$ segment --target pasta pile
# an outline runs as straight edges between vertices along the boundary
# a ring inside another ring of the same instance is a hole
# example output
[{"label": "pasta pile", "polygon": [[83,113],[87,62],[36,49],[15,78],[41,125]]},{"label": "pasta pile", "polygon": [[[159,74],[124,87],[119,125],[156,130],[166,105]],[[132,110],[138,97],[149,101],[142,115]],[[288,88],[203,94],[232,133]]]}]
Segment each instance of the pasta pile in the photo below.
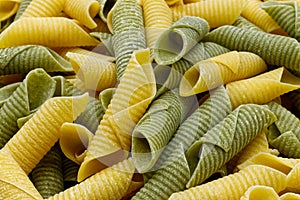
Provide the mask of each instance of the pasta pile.
[{"label": "pasta pile", "polygon": [[171,200],[180,199],[218,200],[249,200],[266,199],[275,200],[300,199],[300,0],[82,0],[0,0],[0,199],[99,200]]}]

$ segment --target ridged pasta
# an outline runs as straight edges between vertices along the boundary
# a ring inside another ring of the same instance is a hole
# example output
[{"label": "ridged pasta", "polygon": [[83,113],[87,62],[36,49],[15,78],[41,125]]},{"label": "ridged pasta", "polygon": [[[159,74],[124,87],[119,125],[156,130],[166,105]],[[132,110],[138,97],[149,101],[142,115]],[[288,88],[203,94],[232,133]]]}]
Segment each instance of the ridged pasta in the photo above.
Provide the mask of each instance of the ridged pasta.
[{"label": "ridged pasta", "polygon": [[10,151],[12,156],[17,162],[20,166],[27,174],[31,171],[58,140],[59,136],[59,129],[61,125],[65,122],[72,122],[84,109],[87,103],[88,99],[88,95],[87,94],[75,97],[58,97],[52,98],[48,100],[44,103],[42,105],[30,120],[8,141],[4,147]]},{"label": "ridged pasta", "polygon": [[252,103],[261,104],[267,103],[279,96],[286,93],[300,88],[300,79],[296,77],[286,70],[286,69],[282,67],[277,69],[270,71],[264,73],[247,79],[232,82],[226,85],[226,89],[230,98],[232,105],[234,108],[242,104],[248,103]]},{"label": "ridged pasta", "polygon": [[296,71],[300,72],[299,66],[300,58],[300,46],[299,42],[295,39],[279,35],[265,33],[261,31],[257,31],[240,28],[226,25],[218,28],[205,35],[207,36],[202,40],[214,42],[232,50],[242,51],[246,51],[254,53],[261,57],[268,65],[283,66],[290,70]]},{"label": "ridged pasta", "polygon": [[[127,156],[131,146],[131,134],[136,124],[144,114],[148,106],[152,101],[155,95],[156,89],[156,85],[153,70],[150,61],[150,49],[146,49],[134,52],[116,90],[95,134],[91,143],[88,147],[87,155],[84,160],[80,168],[79,175],[79,181],[90,175],[91,171],[98,171],[97,167],[92,166],[101,158],[110,156],[110,154],[119,152],[122,160]],[[116,159],[112,162],[115,162],[119,159]]]},{"label": "ridged pasta", "polygon": [[183,17],[187,15],[200,17],[206,20],[211,28],[215,28],[224,25],[229,25],[235,22],[240,15],[247,1],[243,0],[215,0],[213,1],[203,1],[176,6],[171,8],[173,17],[173,21],[176,21]]},{"label": "ridged pasta", "polygon": [[99,4],[100,4],[100,8],[99,15],[102,21],[106,23],[107,21],[107,16],[110,10],[112,9],[116,2],[116,0],[98,0]]},{"label": "ridged pasta", "polygon": [[44,199],[54,195],[64,190],[63,174],[62,169],[62,159],[61,152],[60,148],[58,144],[55,144],[49,151],[37,165],[32,171],[32,181],[36,188],[42,196]]},{"label": "ridged pasta", "polygon": [[281,28],[280,27],[268,14],[268,13],[261,8],[261,3],[263,3],[259,0],[249,0],[245,7],[243,9],[241,15],[262,29],[267,32],[271,32]]},{"label": "ridged pasta", "polygon": [[97,32],[91,32],[90,35],[99,39],[105,47],[109,53],[110,55],[115,57],[115,54],[113,45],[112,41],[113,37],[113,35],[109,33]]},{"label": "ridged pasta", "polygon": [[160,65],[167,65],[172,64],[179,60],[199,42],[208,32],[210,28],[206,20],[198,17],[189,16],[185,16],[173,24],[167,29],[163,32],[160,35],[156,41],[154,47],[153,55],[156,62]]},{"label": "ridged pasta", "polygon": [[117,79],[120,80],[129,61],[133,52],[136,50],[146,49],[146,40],[144,26],[143,15],[141,7],[136,0],[119,0],[111,11],[112,15],[112,28],[111,32],[113,33],[112,42],[114,53],[116,58],[117,72]]},{"label": "ridged pasta", "polygon": [[[18,127],[17,120],[30,114],[34,110],[38,108],[41,105],[48,99],[52,97],[55,91],[56,87],[55,81],[42,69],[37,69],[32,71],[31,71],[20,85],[12,94],[7,100],[5,104],[0,108],[0,148],[2,148],[17,132],[19,128]],[[38,86],[36,81],[39,80]]]},{"label": "ridged pasta", "polygon": [[63,155],[62,162],[63,175],[64,185],[65,190],[71,186],[75,185],[77,182],[77,174],[80,166]]},{"label": "ridged pasta", "polygon": [[[50,72],[72,72],[73,70],[71,64],[66,60],[52,50],[46,47],[38,45],[23,45],[21,46],[5,48],[0,49],[0,64],[0,75],[11,74],[25,74],[36,68],[40,68],[42,67],[45,71]],[[35,59],[30,59],[35,56]]]},{"label": "ridged pasta", "polygon": [[15,21],[6,29],[0,34],[0,48],[4,48],[22,45],[28,44],[32,44],[43,45],[49,47],[61,47],[84,46],[96,46],[100,42],[92,37],[73,20],[67,18],[61,17],[26,17]]},{"label": "ridged pasta", "polygon": [[17,200],[22,199],[22,200],[43,199],[32,183],[27,175],[13,158],[10,154],[10,152],[5,149],[1,149],[0,152],[0,168],[1,166],[0,175],[0,198],[3,199]]},{"label": "ridged pasta", "polygon": [[17,83],[14,83],[4,86],[0,88],[0,109],[2,106],[8,99],[13,93],[16,89],[17,88],[19,87],[21,83],[19,82],[15,82]]},{"label": "ridged pasta", "polygon": [[0,22],[4,21],[8,19],[14,15],[17,11],[21,3],[21,0],[1,0],[0,7]]},{"label": "ridged pasta", "polygon": [[259,199],[270,200],[279,200],[279,197],[275,190],[272,187],[268,186],[259,185],[256,185],[249,187],[245,193],[240,199],[241,200],[255,200]]},{"label": "ridged pasta", "polygon": [[299,184],[300,173],[300,163],[298,163],[298,164],[294,166],[294,167],[287,176],[287,186],[288,190],[294,191],[292,190],[298,190],[299,192],[300,188],[300,182]]},{"label": "ridged pasta", "polygon": [[[201,138],[197,141],[188,149],[186,154],[192,174],[191,178],[187,184],[187,189],[200,184],[204,181],[216,171],[225,164],[239,152],[251,141],[259,134],[262,133],[262,130],[272,124],[276,119],[275,115],[267,107],[254,104],[246,104],[238,107],[232,112],[222,121],[211,129]],[[244,134],[246,131],[248,134]]]},{"label": "ridged pasta", "polygon": [[50,0],[30,0],[32,1],[28,2],[27,6],[23,11],[18,17],[18,19],[25,17],[55,17],[59,15],[59,14],[63,9],[63,8],[65,1],[63,0],[58,0],[54,1]]},{"label": "ridged pasta", "polygon": [[251,22],[245,18],[241,16],[237,17],[239,18],[231,25],[241,28],[244,28],[252,30],[260,31],[264,31],[263,30]]},{"label": "ridged pasta", "polygon": [[296,158],[300,158],[300,151],[298,147],[300,144],[300,120],[288,110],[282,106],[274,102],[272,102],[268,103],[268,105],[273,112],[274,112],[278,119],[272,126],[270,129],[268,136],[269,143],[277,149],[283,154],[289,157]]},{"label": "ridged pasta", "polygon": [[99,172],[82,182],[58,194],[48,198],[48,200],[79,199],[101,199],[105,200],[112,199],[121,199],[126,193],[131,183],[131,180],[135,169],[133,164],[132,159],[128,159],[113,166],[105,169]]},{"label": "ridged pasta", "polygon": [[[110,33],[110,31],[106,23],[107,22],[105,22],[101,19],[97,17],[95,17],[94,20],[97,25],[97,27],[93,29],[90,29],[91,32],[99,32],[106,33]],[[101,10],[101,7],[100,8]]]},{"label": "ridged pasta", "polygon": [[267,67],[264,61],[260,57],[255,54],[247,52],[243,52],[231,51],[231,52],[207,59],[199,62],[194,65],[185,72],[179,87],[181,96],[190,96],[196,94],[201,93],[227,83],[238,80],[251,77],[255,75],[259,74],[267,70]]},{"label": "ridged pasta", "polygon": [[97,26],[96,22],[92,19],[99,13],[100,7],[100,5],[98,1],[94,0],[75,0],[77,1],[71,0],[65,0],[64,2],[64,6],[63,10],[66,14],[74,19],[78,20],[79,22],[90,29],[96,28]]},{"label": "ridged pasta", "polygon": [[75,53],[69,52],[66,55],[69,59],[78,78],[82,80],[85,84],[85,88],[97,91],[101,91],[107,88],[113,87],[116,85],[117,81],[116,66],[115,64],[111,62],[105,61],[102,59],[95,56],[85,55],[79,53]]},{"label": "ridged pasta", "polygon": [[261,185],[273,187],[276,192],[278,193],[286,188],[287,183],[285,174],[279,171],[269,167],[260,165],[252,165],[238,172],[224,177],[189,189],[182,192],[174,193],[168,200],[182,200],[180,199],[190,200],[194,199],[209,200],[219,199],[221,195],[223,200],[240,199],[250,186],[257,185]]},{"label": "ridged pasta", "polygon": [[101,103],[101,105],[104,111],[106,111],[108,107],[108,106],[110,103],[114,93],[115,93],[116,88],[108,88],[104,90],[99,93],[99,99]]},{"label": "ridged pasta", "polygon": [[269,1],[271,2],[266,2],[262,4],[261,5],[262,9],[266,11],[273,19],[275,21],[276,21],[283,30],[292,37],[300,41],[300,11],[298,5],[295,1],[284,2]]},{"label": "ridged pasta", "polygon": [[26,9],[31,2],[33,0],[22,0],[20,5],[14,18],[14,20],[16,20],[20,18],[20,17]]}]

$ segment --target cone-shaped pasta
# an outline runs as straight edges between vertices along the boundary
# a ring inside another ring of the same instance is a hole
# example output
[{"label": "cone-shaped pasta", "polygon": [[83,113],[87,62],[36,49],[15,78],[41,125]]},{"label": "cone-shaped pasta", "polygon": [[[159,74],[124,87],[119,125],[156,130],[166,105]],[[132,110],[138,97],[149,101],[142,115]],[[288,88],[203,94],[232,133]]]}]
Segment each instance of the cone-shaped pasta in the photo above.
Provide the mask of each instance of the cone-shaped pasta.
[{"label": "cone-shaped pasta", "polygon": [[245,193],[240,199],[241,200],[255,200],[259,199],[270,200],[278,200],[280,199],[278,195],[274,189],[275,188],[273,188],[269,186],[258,185],[254,185],[254,186],[249,187]]},{"label": "cone-shaped pasta", "polygon": [[60,139],[59,141],[61,149],[65,156],[74,162],[80,165],[82,162],[85,156],[86,150],[88,145],[92,139],[93,135],[88,129],[81,125],[73,123],[70,123],[66,122],[61,126],[60,131]]},{"label": "cone-shaped pasta", "polygon": [[155,42],[153,55],[156,62],[161,65],[165,65],[172,64],[179,60],[195,46],[208,32],[210,28],[206,20],[198,17],[189,16],[185,16],[173,24],[161,34]]},{"label": "cone-shaped pasta", "polygon": [[4,199],[17,200],[22,199],[30,200],[35,199],[35,200],[39,199],[43,199],[32,183],[29,178],[10,154],[10,152],[5,149],[1,149],[0,152],[0,168],[1,166],[0,175],[0,199]]},{"label": "cone-shaped pasta", "polygon": [[1,0],[0,3],[0,22],[1,22],[8,19],[14,15],[17,11],[21,3],[21,0]]},{"label": "cone-shaped pasta", "polygon": [[131,146],[131,134],[135,126],[145,112],[155,95],[156,89],[156,85],[153,70],[150,61],[150,53],[149,49],[135,51],[125,71],[106,111],[96,133],[88,147],[87,155],[82,164],[78,175],[79,181],[82,180],[93,173],[100,170],[92,165],[96,165],[95,162],[99,164],[98,158],[106,157],[110,154],[119,152],[121,155],[121,159],[127,156]]},{"label": "cone-shaped pasta", "polygon": [[77,20],[82,24],[90,29],[96,28],[97,26],[96,22],[93,19],[98,13],[100,9],[100,4],[95,0],[75,0],[77,1],[71,0],[65,0],[64,3],[64,7],[63,9],[66,14],[71,17]]},{"label": "cone-shaped pasta", "polygon": [[217,28],[206,35],[206,37],[202,40],[214,42],[232,50],[242,51],[246,51],[254,53],[261,57],[266,63],[270,65],[283,66],[291,70],[300,72],[299,64],[300,62],[300,46],[299,42],[295,39],[279,35],[264,33],[266,32],[245,29],[227,25]]},{"label": "cone-shaped pasta", "polygon": [[99,15],[100,17],[103,21],[104,22],[106,23],[107,21],[107,16],[109,12],[113,7],[115,4],[117,0],[98,0],[98,1],[100,5]]},{"label": "cone-shaped pasta", "polygon": [[104,90],[99,93],[99,99],[101,103],[101,105],[104,111],[106,111],[108,107],[108,105],[109,105],[114,93],[115,93],[116,88],[108,88]]},{"label": "cone-shaped pasta", "polygon": [[[42,67],[45,71],[50,72],[69,72],[73,71],[71,64],[66,60],[52,50],[46,47],[38,45],[21,45],[23,46],[4,48],[0,49],[0,64],[0,75],[11,74],[21,74],[19,73],[25,74],[32,70],[36,68],[40,68]],[[36,59],[32,59],[33,56]]]},{"label": "cone-shaped pasta", "polygon": [[300,144],[300,120],[288,110],[282,106],[274,102],[272,102],[268,103],[268,105],[273,112],[274,112],[278,119],[270,128],[270,130],[268,136],[269,143],[277,149],[283,154],[289,157],[296,158],[300,158],[300,151],[298,147]]},{"label": "cone-shaped pasta", "polygon": [[65,0],[58,0],[54,1],[50,0],[31,0],[27,6],[23,11],[18,18],[29,17],[54,17],[58,16],[61,11],[63,10],[63,5],[64,7]]},{"label": "cone-shaped pasta", "polygon": [[[5,104],[0,108],[0,147],[1,149],[18,130],[17,120],[30,114],[30,112],[35,110],[41,105],[48,99],[52,97],[55,91],[56,83],[44,70],[40,69],[35,70],[31,71],[20,85],[12,94],[7,100]],[[39,80],[39,84],[37,84],[37,80]]]},{"label": "cone-shaped pasta", "polygon": [[267,12],[263,10],[260,6],[262,2],[259,0],[249,0],[246,5],[242,11],[241,15],[256,25],[262,29],[267,32],[271,32],[281,28],[280,27],[270,16],[269,16]]},{"label": "cone-shaped pasta", "polygon": [[13,93],[20,85],[21,83],[19,82],[15,82],[17,83],[13,83],[0,88],[0,109],[2,106],[8,99]]},{"label": "cone-shaped pasta", "polygon": [[144,173],[151,169],[157,160],[160,154],[163,149],[167,144],[192,106],[193,106],[192,97],[188,98],[184,98],[180,97],[178,93],[178,89],[170,90],[163,94],[154,101],[152,103],[147,111],[143,116],[134,129],[132,135],[132,145],[131,150],[135,165],[137,169],[140,173]]},{"label": "cone-shaped pasta", "polygon": [[146,49],[146,40],[144,26],[143,15],[141,7],[136,0],[118,0],[113,9],[110,11],[112,16],[112,27],[111,31],[113,34],[112,42],[113,48],[116,58],[117,72],[117,76],[118,80],[121,78],[134,50]]},{"label": "cone-shaped pasta", "polygon": [[[200,184],[204,181],[216,171],[225,164],[239,152],[252,140],[266,128],[276,120],[275,115],[269,110],[267,106],[262,106],[254,104],[247,104],[245,105],[241,105],[232,112],[222,121],[211,129],[201,138],[192,145],[188,150],[186,154],[192,174],[191,178],[187,184],[187,188],[189,188]],[[247,135],[243,134],[247,131]]]},{"label": "cone-shaped pasta", "polygon": [[273,187],[277,194],[278,193],[283,190],[287,187],[286,175],[279,171],[269,167],[260,165],[252,165],[238,172],[210,182],[205,184],[200,185],[189,189],[182,192],[174,193],[168,200],[179,200],[183,199],[188,200],[196,199],[203,200],[210,200],[219,199],[221,196],[223,200],[239,199],[242,197],[249,187],[256,185],[263,185]]},{"label": "cone-shaped pasta", "polygon": [[241,28],[244,28],[252,30],[260,31],[264,31],[263,30],[251,22],[249,21],[245,18],[241,16],[237,17],[239,18],[231,25]]},{"label": "cone-shaped pasta", "polygon": [[[106,33],[110,33],[110,31],[106,23],[107,22],[105,22],[101,19],[96,17],[95,19],[94,17],[94,20],[97,25],[97,27],[93,29],[91,29],[91,32],[99,32]],[[99,1],[101,0],[96,0]]]},{"label": "cone-shaped pasta", "polygon": [[88,96],[86,93],[85,95],[74,97],[58,97],[52,98],[48,100],[44,103],[42,105],[34,115],[6,144],[3,148],[7,148],[11,153],[13,157],[19,164],[24,171],[28,174],[38,163],[43,157],[59,139],[59,129],[64,122],[72,122],[85,108],[88,101]]},{"label": "cone-shaped pasta", "polygon": [[182,145],[180,145],[179,148],[177,147],[170,156],[170,159],[167,161],[165,166],[157,171],[147,183],[140,189],[138,193],[136,193],[132,200],[138,200],[138,199],[142,200],[146,199],[157,200],[163,200],[168,198],[172,193],[180,191],[185,189],[185,185],[188,180],[190,176],[190,173],[187,161],[184,152]]},{"label": "cone-shaped pasta", "polygon": [[300,10],[297,4],[298,3],[294,1],[284,2],[274,2],[269,1],[261,4],[262,9],[264,9],[280,26],[287,33],[292,37],[300,41]]},{"label": "cone-shaped pasta", "polygon": [[62,169],[62,160],[61,151],[58,144],[54,145],[50,150],[37,165],[32,171],[32,181],[39,192],[42,196],[43,198],[47,198],[56,194],[64,190],[63,174]]},{"label": "cone-shaped pasta", "polygon": [[4,48],[28,44],[33,44],[42,45],[50,47],[56,47],[89,46],[96,46],[100,42],[92,37],[73,20],[67,18],[61,17],[29,17],[27,18],[22,18],[13,22],[11,25],[0,34],[0,48]]},{"label": "cone-shaped pasta", "polygon": [[121,199],[126,193],[131,183],[131,180],[135,169],[133,164],[132,159],[128,159],[117,164],[111,167],[105,169],[101,171],[82,182],[60,193],[49,198],[48,200],[52,200],[85,199],[100,199],[104,200],[117,199]]},{"label": "cone-shaped pasta", "polygon": [[263,104],[269,102],[279,96],[286,93],[300,88],[300,78],[296,77],[286,70],[286,69],[282,67],[277,69],[258,75],[254,77],[238,81],[232,82],[226,85],[226,89],[230,98],[233,107],[235,108],[241,104],[250,103]]},{"label": "cone-shaped pasta", "polygon": [[287,177],[287,185],[288,189],[292,189],[297,190],[299,191],[300,189],[300,185],[299,181],[300,177],[300,163],[298,163],[298,164],[294,166],[294,167],[290,172]]},{"label": "cone-shaped pasta", "polygon": [[14,18],[14,20],[15,20],[19,19],[28,6],[31,2],[33,0],[22,0],[20,5]]},{"label": "cone-shaped pasta", "polygon": [[235,22],[240,15],[247,1],[245,0],[216,0],[212,1],[203,1],[176,6],[171,8],[173,16],[173,22],[178,20],[185,15],[196,16],[203,18],[208,21],[211,28],[215,28],[224,25],[230,25]]},{"label": "cone-shaped pasta", "polygon": [[238,80],[251,77],[267,70],[267,67],[263,59],[255,54],[247,52],[242,52],[233,51],[205,60],[199,62],[194,65],[186,71],[182,79],[179,87],[181,96],[188,96],[196,94],[201,93],[227,83]]},{"label": "cone-shaped pasta", "polygon": [[144,20],[146,31],[146,35],[147,47],[153,50],[155,42],[158,38],[161,33],[170,26],[171,26],[173,22],[172,19],[172,13],[165,0],[143,0],[143,12]]}]

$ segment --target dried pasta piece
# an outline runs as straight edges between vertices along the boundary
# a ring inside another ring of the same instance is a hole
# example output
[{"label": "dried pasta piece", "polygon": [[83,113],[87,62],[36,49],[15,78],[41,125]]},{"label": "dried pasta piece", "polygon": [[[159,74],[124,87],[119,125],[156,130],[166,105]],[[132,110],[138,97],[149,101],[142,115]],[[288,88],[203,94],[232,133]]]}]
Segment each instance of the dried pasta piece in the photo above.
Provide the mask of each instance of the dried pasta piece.
[{"label": "dried pasta piece", "polygon": [[[37,69],[30,72],[23,81],[20,85],[12,94],[7,100],[5,104],[0,108],[0,148],[2,148],[17,132],[19,128],[18,127],[17,120],[22,117],[29,115],[32,111],[36,109],[41,105],[48,99],[52,97],[55,91],[56,87],[56,83],[43,69]],[[39,80],[39,84],[37,84],[37,80]]]},{"label": "dried pasta piece", "polygon": [[79,53],[75,53],[69,52],[66,55],[69,59],[78,78],[82,80],[85,84],[85,87],[88,89],[97,91],[101,91],[107,88],[110,88],[115,86],[117,82],[116,66],[115,64],[111,62],[105,61],[102,59],[94,56],[84,55]]},{"label": "dried pasta piece", "polygon": [[3,21],[0,21],[0,33],[1,33],[13,22],[14,16],[11,16],[11,17]]},{"label": "dried pasta piece", "polygon": [[229,83],[226,85],[226,89],[230,98],[233,107],[235,108],[241,104],[250,103],[263,104],[269,102],[279,96],[286,93],[300,88],[300,79],[296,77],[289,72],[283,67],[277,69],[263,73],[254,77]]},{"label": "dried pasta piece", "polygon": [[71,186],[75,186],[73,185],[77,184],[77,174],[80,166],[76,163],[67,158],[68,157],[63,156],[62,161],[63,176],[64,184],[64,188],[66,189],[70,187]]},{"label": "dried pasta piece", "polygon": [[184,0],[165,0],[168,6],[170,7],[182,5],[184,4]]},{"label": "dried pasta piece", "polygon": [[229,25],[235,22],[240,15],[247,1],[243,0],[217,0],[213,1],[203,1],[176,6],[171,8],[173,16],[173,21],[176,21],[183,17],[187,15],[200,17],[206,20],[211,28],[215,28],[224,25]]},{"label": "dried pasta piece", "polygon": [[37,165],[32,171],[32,181],[36,188],[42,196],[44,199],[54,195],[64,190],[63,174],[62,169],[62,159],[61,152],[60,148],[58,144],[55,144],[50,150]]},{"label": "dried pasta piece", "polygon": [[0,3],[0,22],[1,22],[8,19],[14,15],[17,11],[21,3],[21,0],[1,0]]},{"label": "dried pasta piece", "polygon": [[238,80],[251,77],[261,73],[267,70],[267,67],[263,59],[255,54],[247,52],[242,52],[232,51],[227,53],[201,61],[197,63],[187,70],[184,74],[179,87],[181,96],[190,96],[196,94],[201,93],[227,83]]},{"label": "dried pasta piece", "polygon": [[79,26],[76,22],[77,21],[62,17],[26,17],[15,21],[6,29],[0,34],[0,48],[4,48],[22,45],[29,44],[33,44],[42,45],[50,47],[57,47],[90,46],[96,46],[100,42],[89,35],[84,29]]},{"label": "dried pasta piece", "polygon": [[199,42],[208,32],[210,28],[206,20],[198,17],[189,16],[185,16],[173,24],[161,34],[155,42],[153,55],[156,62],[160,65],[167,65],[172,64],[179,60]]},{"label": "dried pasta piece", "polygon": [[[110,161],[114,163],[121,159],[121,160],[128,156],[128,152],[131,147],[131,134],[135,126],[145,112],[148,106],[152,101],[155,95],[156,89],[156,85],[153,70],[150,61],[150,50],[148,49],[135,51],[124,73],[109,105],[91,142],[87,150],[87,154],[80,168],[78,176],[79,182],[88,176],[98,171],[106,165],[100,162],[107,162],[98,160],[102,158],[109,158],[109,155],[113,153],[118,154],[120,157]],[[108,166],[111,163],[107,163]]]},{"label": "dried pasta piece", "polygon": [[300,41],[300,10],[296,1],[291,1],[287,2],[283,1],[284,2],[268,1],[270,2],[265,2],[261,4],[262,9],[266,11],[279,25],[288,35]]},{"label": "dried pasta piece", "polygon": [[240,199],[249,187],[256,185],[261,185],[273,187],[277,194],[282,191],[287,187],[286,175],[279,171],[269,167],[261,165],[252,165],[236,173],[218,179],[186,190],[182,192],[175,193],[168,199],[171,200],[182,199],[189,200],[193,199],[210,200],[218,199],[221,195],[223,200],[227,200],[236,199]]},{"label": "dried pasta piece", "polygon": [[240,199],[241,200],[255,200],[259,199],[270,200],[278,200],[280,199],[278,195],[274,189],[275,188],[273,188],[269,186],[259,185],[256,185],[249,187],[245,193]]},{"label": "dried pasta piece", "polygon": [[50,0],[31,0],[23,11],[18,18],[19,19],[25,17],[54,17],[58,16],[61,11],[63,10],[63,5],[64,7],[65,0],[58,0],[54,1]]},{"label": "dried pasta piece", "polygon": [[34,199],[39,200],[39,199],[43,199],[32,183],[27,175],[13,158],[10,154],[10,152],[6,149],[1,149],[0,152],[0,168],[1,166],[0,175],[0,198],[3,199],[17,200],[22,199],[30,200]]},{"label": "dried pasta piece", "polygon": [[98,1],[100,5],[99,15],[101,19],[102,21],[103,19],[103,22],[107,23],[107,18],[108,14],[113,7],[117,1],[118,0],[98,0]]},{"label": "dried pasta piece", "polygon": [[29,4],[30,4],[32,0],[22,0],[20,5],[14,18],[14,20],[16,20],[20,18],[20,17],[27,8]]},{"label": "dried pasta piece", "polygon": [[252,30],[260,31],[264,31],[263,30],[251,22],[245,18],[241,16],[237,17],[239,18],[231,25],[241,28],[244,28]]},{"label": "dried pasta piece", "polygon": [[77,20],[82,24],[90,29],[96,28],[97,26],[96,22],[92,19],[99,13],[100,7],[100,5],[98,1],[94,0],[75,0],[77,1],[71,0],[65,0],[64,3],[63,11],[69,16]]},{"label": "dried pasta piece", "polygon": [[227,25],[225,25],[214,30],[207,34],[203,40],[204,41],[209,41],[214,42],[227,48],[231,50],[246,51],[254,53],[261,57],[268,65],[283,66],[290,70],[292,70],[299,73],[300,71],[299,65],[300,59],[300,46],[299,42],[295,39],[280,35],[265,33],[266,32],[245,29]]},{"label": "dried pasta piece", "polygon": [[271,32],[280,29],[280,26],[270,17],[266,11],[261,8],[261,3],[263,3],[259,0],[249,0],[246,5],[243,9],[241,15],[262,29],[267,32]]},{"label": "dried pasta piece", "polygon": [[103,32],[91,32],[90,35],[94,37],[98,38],[105,47],[111,56],[115,57],[115,54],[112,41],[113,37],[112,34]]},{"label": "dried pasta piece", "polygon": [[300,200],[300,195],[295,193],[289,192],[286,193],[280,196],[280,200]]},{"label": "dried pasta piece", "polygon": [[[93,29],[91,29],[91,32],[97,32],[110,33],[110,31],[106,23],[107,22],[105,22],[101,19],[97,17],[95,17],[94,20],[97,25],[97,27]],[[101,10],[101,7],[100,8]]]},{"label": "dried pasta piece", "polygon": [[193,107],[192,98],[183,98],[179,96],[178,89],[168,91],[157,98],[152,102],[147,111],[139,121],[133,131],[132,136],[132,145],[131,149],[132,155],[135,165],[137,169],[140,173],[144,173],[151,169],[154,165],[163,149],[167,144],[187,114],[191,109]]},{"label": "dried pasta piece", "polygon": [[[66,60],[52,50],[46,47],[38,45],[21,45],[23,46],[4,48],[0,49],[0,75],[9,74],[26,74],[30,71],[36,68],[40,68],[42,67],[45,71],[50,72],[72,72],[73,70],[71,64]],[[36,59],[31,59],[33,57]]]},{"label": "dried pasta piece", "polygon": [[[187,184],[187,189],[200,184],[204,181],[216,171],[225,164],[239,152],[251,141],[259,134],[262,133],[262,130],[272,124],[276,120],[276,116],[269,110],[267,106],[262,106],[254,104],[245,104],[238,107],[232,112],[222,121],[211,129],[201,138],[197,141],[188,149],[186,154],[192,174],[191,178]],[[243,133],[247,132],[247,135]]]},{"label": "dried pasta piece", "polygon": [[273,112],[274,112],[278,119],[270,128],[268,136],[269,143],[283,154],[289,157],[294,158],[300,158],[300,150],[297,148],[300,143],[300,121],[298,117],[297,117],[288,110],[279,104],[274,102],[272,102],[268,103],[268,105]]},{"label": "dried pasta piece", "polygon": [[66,122],[61,126],[60,131],[60,137],[59,142],[61,149],[65,156],[71,160],[79,165],[82,163],[86,153],[86,150],[91,140],[94,135],[85,127],[81,125],[73,123],[70,123]]},{"label": "dried pasta piece", "polygon": [[106,111],[108,107],[108,106],[110,103],[114,93],[115,93],[116,88],[108,88],[104,90],[99,93],[99,99],[101,103],[101,105],[104,111]]},{"label": "dried pasta piece", "polygon": [[86,93],[85,95],[73,97],[58,97],[52,98],[48,100],[44,103],[42,105],[30,120],[8,141],[4,147],[10,151],[12,156],[20,166],[24,170],[26,174],[30,173],[32,170],[44,156],[58,140],[59,136],[59,129],[64,122],[72,122],[85,108],[88,101],[88,96]]},{"label": "dried pasta piece", "polygon": [[53,200],[60,199],[58,200],[69,199],[101,199],[105,200],[112,199],[121,199],[126,193],[131,183],[131,180],[135,169],[133,164],[132,159],[127,159],[111,167],[105,169],[95,174],[81,183],[74,186],[60,193],[48,198],[48,200]]},{"label": "dried pasta piece", "polygon": [[15,90],[19,87],[21,83],[20,82],[16,82],[0,88],[0,109],[4,103],[5,103]]}]

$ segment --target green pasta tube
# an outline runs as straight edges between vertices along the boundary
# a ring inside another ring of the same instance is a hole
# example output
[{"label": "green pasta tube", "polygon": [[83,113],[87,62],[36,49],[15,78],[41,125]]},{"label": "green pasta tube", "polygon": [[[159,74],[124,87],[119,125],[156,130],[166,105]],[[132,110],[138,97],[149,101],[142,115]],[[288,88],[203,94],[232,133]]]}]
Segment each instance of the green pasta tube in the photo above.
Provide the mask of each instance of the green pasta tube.
[{"label": "green pasta tube", "polygon": [[263,31],[263,30],[251,22],[245,18],[241,16],[237,17],[239,18],[231,25],[241,28],[245,28],[246,29],[259,31]]},{"label": "green pasta tube", "polygon": [[47,198],[56,194],[64,190],[64,184],[63,179],[61,151],[59,145],[57,144],[50,149],[50,150],[37,165],[33,170],[32,173],[32,180],[35,186],[43,198]]},{"label": "green pasta tube", "polygon": [[19,8],[17,12],[14,20],[16,20],[20,18],[20,17],[31,2],[33,0],[22,0]]},{"label": "green pasta tube", "polygon": [[190,179],[186,186],[189,188],[200,184],[232,158],[241,150],[265,128],[272,124],[276,119],[275,114],[269,110],[267,106],[263,106],[255,104],[243,104],[230,113],[226,118],[210,130],[201,138],[197,141],[187,150],[186,155],[192,174]]},{"label": "green pasta tube", "polygon": [[69,72],[73,71],[71,64],[54,51],[46,47],[37,45],[21,45],[23,46],[4,48],[0,49],[0,75],[11,74],[22,74],[20,73],[26,74],[31,70],[36,68],[40,68],[42,67],[45,71],[50,72]]},{"label": "green pasta tube", "polygon": [[210,28],[208,22],[202,18],[190,16],[186,16],[181,18],[181,19],[177,21],[162,33],[157,40],[154,46],[154,51],[153,53],[155,61],[160,65],[167,65],[172,64],[179,60],[197,44],[208,32]]},{"label": "green pasta tube", "polygon": [[282,106],[277,103],[273,102],[271,102],[267,104],[272,112],[276,113],[275,114],[278,119],[274,124],[272,124],[269,130],[268,139],[269,143],[274,147],[279,150],[279,152],[285,155],[286,156],[294,158],[300,158],[300,149],[298,148],[300,144],[300,120],[288,110]]},{"label": "green pasta tube", "polygon": [[[41,105],[48,99],[52,97],[55,91],[56,85],[55,81],[42,69],[35,69],[28,73],[28,74],[24,80],[16,90],[12,94],[3,105],[0,110],[0,148],[2,148],[6,143],[18,130],[18,126],[17,121],[18,119],[28,115],[34,110],[38,108]],[[39,82],[37,85],[37,81]]]},{"label": "green pasta tube", "polygon": [[62,155],[62,168],[63,172],[64,188],[66,189],[73,186],[77,183],[77,174],[79,169],[79,165],[66,157],[67,156]]},{"label": "green pasta tube", "polygon": [[194,103],[198,103],[195,100],[193,104],[193,97],[188,98],[180,97],[177,89],[166,92],[162,95],[154,101],[153,101],[148,110],[141,119],[138,123],[133,131],[132,136],[132,156],[135,163],[136,168],[140,173],[144,173],[151,169],[157,160],[161,152],[175,132],[186,115],[190,110]]},{"label": "green pasta tube", "polygon": [[295,39],[284,36],[266,33],[261,31],[256,31],[227,25],[217,28],[206,35],[206,37],[202,40],[214,42],[232,50],[242,51],[246,51],[254,53],[260,56],[267,64],[271,65],[280,66],[284,66],[288,69],[298,73],[300,73],[299,62],[300,64],[300,46],[299,42]]},{"label": "green pasta tube", "polygon": [[112,42],[113,47],[116,58],[117,75],[118,81],[123,74],[125,69],[128,64],[132,54],[135,50],[146,49],[146,40],[144,27],[143,16],[141,7],[136,0],[119,0],[111,11],[112,13],[112,29],[113,33]]},{"label": "green pasta tube", "polygon": [[0,89],[0,107],[2,107],[2,106],[8,99],[20,84],[20,82],[16,82],[18,83],[13,83],[8,85],[1,88]]},{"label": "green pasta tube", "polygon": [[109,12],[113,7],[117,0],[96,0],[99,2],[100,6],[99,15],[102,21],[106,23],[107,21],[107,16]]},{"label": "green pasta tube", "polygon": [[272,18],[282,29],[292,37],[300,41],[300,11],[298,5],[296,1],[279,2],[273,1],[268,1],[261,4],[262,9],[266,11]]}]

